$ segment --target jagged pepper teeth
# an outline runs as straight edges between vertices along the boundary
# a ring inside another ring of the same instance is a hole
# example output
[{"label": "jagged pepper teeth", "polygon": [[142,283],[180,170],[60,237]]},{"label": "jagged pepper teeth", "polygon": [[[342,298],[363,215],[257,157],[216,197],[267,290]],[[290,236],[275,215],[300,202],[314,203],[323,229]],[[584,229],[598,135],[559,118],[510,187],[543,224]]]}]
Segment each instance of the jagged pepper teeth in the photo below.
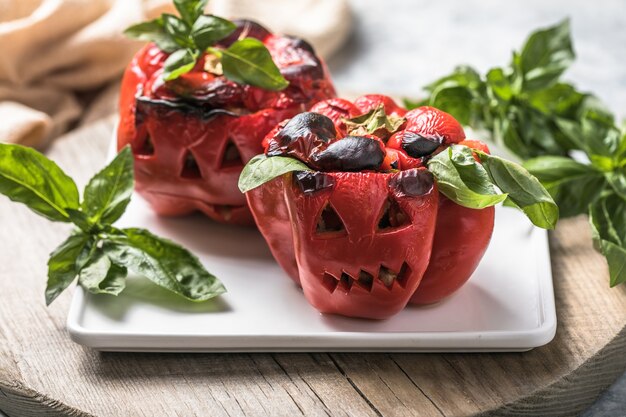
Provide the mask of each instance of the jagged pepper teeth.
[{"label": "jagged pepper teeth", "polygon": [[164,66],[171,55],[152,42],[137,53],[124,74],[120,100],[120,121],[118,129],[118,150],[130,143],[135,159],[136,189],[151,205],[156,212],[165,215],[182,215],[198,209],[219,222],[243,224],[252,224],[252,218],[243,195],[237,188],[237,181],[242,168],[249,159],[262,151],[261,140],[278,122],[294,116],[320,100],[335,96],[335,92],[324,65],[305,41],[291,37],[274,35],[258,24],[250,21],[234,21],[236,28],[231,34],[214,45],[215,50],[225,50],[242,38],[253,38],[265,45],[281,74],[290,84],[282,90],[272,90],[233,81],[223,75],[224,69],[215,54],[204,52],[199,55],[192,69],[170,81],[164,81]]},{"label": "jagged pepper teeth", "polygon": [[429,106],[407,112],[387,96],[367,95],[352,102],[337,98],[320,102],[309,111],[281,123],[267,135],[263,142],[267,156],[288,156],[298,159],[311,169],[280,176],[246,193],[251,210],[276,259],[291,277],[302,286],[307,300],[321,312],[376,319],[387,318],[404,308],[408,302],[433,303],[454,292],[467,280],[478,264],[488,244],[493,230],[494,207],[476,210],[457,205],[438,192],[436,183],[425,165],[429,158],[457,142],[486,151],[486,146],[478,141],[466,141],[462,127],[452,116]]}]

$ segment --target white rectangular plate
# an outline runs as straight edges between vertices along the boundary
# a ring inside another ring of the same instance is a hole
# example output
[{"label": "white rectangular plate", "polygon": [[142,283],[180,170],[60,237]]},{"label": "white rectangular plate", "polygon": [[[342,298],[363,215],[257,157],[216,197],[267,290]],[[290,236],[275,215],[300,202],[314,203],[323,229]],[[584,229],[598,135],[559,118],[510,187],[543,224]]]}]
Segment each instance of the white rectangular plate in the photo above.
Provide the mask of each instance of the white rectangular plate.
[{"label": "white rectangular plate", "polygon": [[307,303],[301,291],[275,263],[261,235],[254,229],[217,224],[200,215],[178,218],[159,218],[138,195],[133,200],[118,226],[142,227],[181,243],[197,255],[206,267],[223,281],[228,290],[227,294],[205,303],[188,302],[141,279],[129,279],[128,288],[118,297],[88,294],[79,287],[75,291],[67,323],[71,338],[78,343],[100,350],[120,351],[524,351],[547,343],[555,336],[556,318],[546,231],[532,227],[524,216],[514,209],[498,207],[496,211],[496,225],[491,244],[479,267],[467,284],[451,297],[435,305],[423,307],[409,307],[388,321],[373,321],[321,315]]}]

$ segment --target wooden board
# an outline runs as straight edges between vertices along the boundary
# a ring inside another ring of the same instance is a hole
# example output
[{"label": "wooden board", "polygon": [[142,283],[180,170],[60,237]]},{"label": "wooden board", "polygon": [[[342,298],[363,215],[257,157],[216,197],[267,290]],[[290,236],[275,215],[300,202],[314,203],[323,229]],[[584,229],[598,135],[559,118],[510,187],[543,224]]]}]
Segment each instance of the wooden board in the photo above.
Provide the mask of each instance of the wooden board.
[{"label": "wooden board", "polygon": [[[626,285],[609,290],[606,264],[592,248],[586,217],[563,221],[550,238],[559,327],[554,341],[547,346],[525,353],[473,354],[179,354],[98,353],[70,342],[64,326],[71,294],[65,293],[48,309],[43,300],[48,253],[67,236],[69,225],[53,224],[30,213],[27,209],[0,197],[0,409],[12,416],[96,415],[101,416],[174,416],[282,415],[431,416],[514,415],[570,416],[584,410],[626,367]],[[103,163],[114,123],[110,120],[85,127],[56,142],[48,154],[83,184]]]}]

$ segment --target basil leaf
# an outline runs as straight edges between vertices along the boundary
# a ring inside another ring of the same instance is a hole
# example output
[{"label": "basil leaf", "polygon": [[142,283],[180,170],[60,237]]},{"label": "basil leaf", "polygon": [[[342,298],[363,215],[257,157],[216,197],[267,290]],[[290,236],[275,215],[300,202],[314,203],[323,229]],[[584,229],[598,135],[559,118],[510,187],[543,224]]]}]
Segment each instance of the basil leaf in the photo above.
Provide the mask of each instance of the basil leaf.
[{"label": "basil leaf", "polygon": [[176,16],[169,14],[162,14],[163,23],[165,31],[169,34],[176,44],[183,48],[193,48],[194,46],[192,41],[189,35],[191,30],[190,26],[182,20]]},{"label": "basil leaf", "polygon": [[192,70],[196,63],[196,57],[193,52],[187,49],[179,49],[170,55],[166,60],[164,64],[164,68],[163,77],[165,81],[170,81]]},{"label": "basil leaf", "polygon": [[202,16],[206,7],[208,0],[173,0],[174,4],[182,19],[190,26],[201,16]]},{"label": "basil leaf", "polygon": [[433,174],[436,180],[439,191],[451,200],[462,206],[475,209],[480,209],[498,204],[507,198],[507,194],[500,194],[493,185],[487,173],[481,165],[474,160],[471,150],[464,146],[451,146],[431,159],[428,163],[428,168]]},{"label": "basil leaf", "polygon": [[37,213],[53,221],[68,222],[70,221],[66,208],[72,208],[77,209],[79,205],[79,197],[76,185],[72,179],[64,173],[62,169],[52,161],[33,149],[18,145],[0,144],[0,193],[5,195],[13,201],[23,203]]},{"label": "basil leaf", "polygon": [[113,263],[125,267],[130,271],[144,276],[156,284],[192,301],[204,301],[219,295],[226,291],[222,283],[205,269],[197,258],[185,249],[173,242],[154,235],[144,229],[125,229],[120,231],[124,235],[111,235],[103,243],[103,248],[106,254]]},{"label": "basil leaf", "polygon": [[589,219],[596,248],[607,258],[609,269],[611,287],[615,286],[626,281],[626,201],[614,194],[605,197],[593,203],[589,209]]},{"label": "basil leaf", "polygon": [[72,235],[51,253],[48,263],[48,279],[45,294],[46,304],[49,305],[73,282],[77,275],[80,265],[79,259],[81,255],[89,251],[90,236],[83,233],[78,233]]},{"label": "basil leaf", "polygon": [[221,58],[224,75],[229,79],[238,83],[252,85],[268,90],[276,91],[284,89],[288,86],[288,82],[281,74],[273,60],[270,53],[262,42],[253,38],[246,38],[235,42],[229,48],[220,50],[214,50]]},{"label": "basil leaf", "polygon": [[577,113],[587,95],[579,92],[571,84],[563,83],[557,83],[545,89],[537,90],[528,93],[528,102],[530,106],[539,111],[549,118],[559,117],[572,118],[577,118]]},{"label": "basil leaf", "polygon": [[374,134],[378,132],[384,133],[385,130],[389,133],[394,133],[406,120],[405,118],[392,115],[387,115],[384,106],[382,104],[364,114],[353,118],[343,118],[342,120],[345,124],[347,128],[348,134],[355,135]]},{"label": "basil leaf", "polygon": [[486,74],[487,83],[497,98],[506,101],[510,101],[514,94],[513,87],[509,79],[505,74],[503,68],[493,68]]},{"label": "basil leaf", "polygon": [[615,193],[625,200],[626,200],[626,171],[622,170],[621,172],[615,172],[609,173],[606,177],[610,185],[613,189]]},{"label": "basil leaf", "polygon": [[90,233],[96,230],[97,228],[96,224],[91,221],[87,215],[82,211],[74,209],[66,209],[67,212],[72,223],[78,227],[81,230],[86,233]]},{"label": "basil leaf", "polygon": [[521,68],[524,78],[524,87],[528,90],[540,89],[546,87],[555,82],[574,60],[575,56],[572,46],[571,41],[569,20],[565,20],[555,26],[534,32],[527,40],[522,50],[520,57]]},{"label": "basil leaf", "polygon": [[475,151],[492,180],[499,189],[508,194],[508,196],[515,204],[519,206],[531,221],[534,225],[547,229],[553,229],[558,221],[559,213],[558,207],[548,192],[541,184],[538,179],[533,176],[525,169],[521,166],[512,162],[479,151]]},{"label": "basil leaf", "polygon": [[123,33],[130,38],[152,42],[153,42],[163,51],[170,53],[180,48],[180,47],[175,41],[170,34],[166,32],[163,19],[161,16],[156,19],[130,26]]},{"label": "basil leaf", "polygon": [[126,282],[127,270],[125,267],[114,264],[110,260],[102,251],[98,251],[85,265],[80,271],[78,277],[78,281],[81,286],[91,293],[96,294],[104,294],[117,295],[125,289]]},{"label": "basil leaf", "polygon": [[121,217],[130,201],[133,190],[134,183],[133,164],[133,156],[130,147],[126,146],[113,160],[111,163],[93,177],[91,179],[85,188],[82,206],[83,211],[88,215],[92,223],[112,224]]},{"label": "basil leaf", "polygon": [[216,42],[229,36],[237,27],[233,22],[211,15],[202,15],[193,24],[191,31],[191,35],[197,47],[200,51],[204,51],[208,47],[212,45]]},{"label": "basil leaf", "polygon": [[443,77],[424,87],[426,91],[432,92],[442,87],[442,85],[467,87],[472,90],[479,89],[483,83],[479,74],[476,70],[469,66],[461,65],[462,66],[457,66],[451,74]]},{"label": "basil leaf", "polygon": [[306,164],[294,158],[277,156],[269,157],[263,154],[254,157],[245,165],[239,178],[238,185],[241,192],[245,193],[269,181],[286,173],[294,171],[312,171]]},{"label": "basil leaf", "polygon": [[560,217],[564,218],[586,213],[589,205],[598,198],[605,187],[606,180],[603,174],[592,166],[580,163],[566,157],[554,156],[543,156],[524,162],[523,166],[543,184],[550,193],[559,207]]},{"label": "basil leaf", "polygon": [[432,106],[452,114],[461,124],[466,125],[470,124],[477,118],[476,113],[476,97],[471,90],[464,86],[456,85],[452,83],[445,83],[433,91],[428,105]]}]

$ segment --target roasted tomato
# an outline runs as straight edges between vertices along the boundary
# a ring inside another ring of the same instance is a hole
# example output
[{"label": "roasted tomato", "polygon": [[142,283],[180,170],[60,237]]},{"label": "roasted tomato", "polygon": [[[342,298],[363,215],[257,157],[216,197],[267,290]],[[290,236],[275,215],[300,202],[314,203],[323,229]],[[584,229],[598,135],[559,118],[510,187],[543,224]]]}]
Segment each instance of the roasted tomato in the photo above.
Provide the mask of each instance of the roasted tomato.
[{"label": "roasted tomato", "polygon": [[[452,116],[429,106],[407,112],[387,96],[369,95],[357,99],[354,104],[342,99],[331,99],[316,104],[312,109],[278,125],[264,140],[266,156],[289,156],[300,160],[313,170],[286,174],[249,191],[246,195],[256,221],[277,260],[295,282],[300,283],[309,302],[321,312],[368,318],[386,318],[398,312],[409,302],[422,304],[436,302],[460,288],[472,274],[487,248],[493,228],[494,209],[473,210],[460,206],[438,193],[432,176],[426,167],[429,159],[452,144],[459,143],[483,151],[489,151],[482,142],[466,140],[462,128]],[[364,126],[379,134],[363,134]]]},{"label": "roasted tomato", "polygon": [[120,122],[118,130],[118,149],[130,143],[135,157],[136,190],[148,201],[157,213],[165,215],[182,215],[198,209],[216,221],[239,224],[251,224],[252,220],[245,198],[237,189],[237,181],[242,168],[249,159],[263,151],[261,140],[276,124],[307,109],[314,103],[334,96],[335,92],[323,63],[315,54],[311,46],[301,39],[274,35],[258,24],[248,21],[236,21],[239,29],[219,43],[226,48],[242,34],[259,39],[266,45],[281,73],[290,83],[283,91],[270,91],[247,85],[240,85],[210,71],[212,63],[210,54],[202,56],[193,70],[172,81],[164,82],[162,78],[164,62],[169,55],[151,43],[137,53],[124,74],[120,99]]}]

